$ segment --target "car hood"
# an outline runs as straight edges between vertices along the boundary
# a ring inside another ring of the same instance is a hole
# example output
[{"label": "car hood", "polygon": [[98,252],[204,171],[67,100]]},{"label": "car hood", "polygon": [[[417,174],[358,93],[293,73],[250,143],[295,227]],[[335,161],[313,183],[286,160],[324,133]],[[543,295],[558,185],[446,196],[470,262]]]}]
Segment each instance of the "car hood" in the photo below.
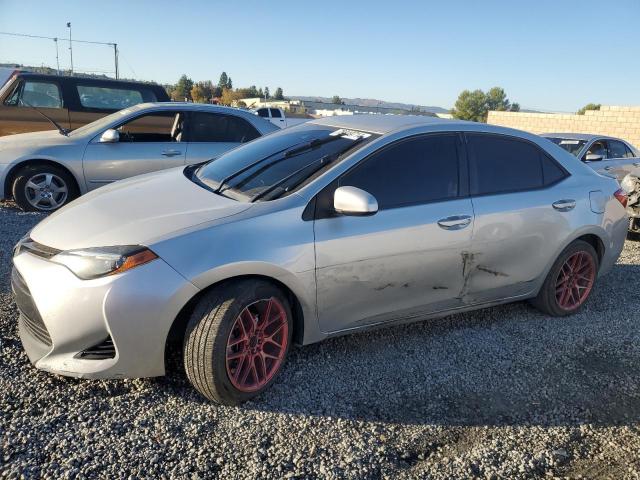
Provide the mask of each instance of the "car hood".
[{"label": "car hood", "polygon": [[42,131],[18,134],[0,137],[0,148],[24,145],[34,146],[49,145],[67,144],[71,142],[71,138],[61,134],[58,130],[49,130],[47,131]]},{"label": "car hood", "polygon": [[213,193],[192,182],[183,174],[183,167],[138,176],[102,187],[70,203],[41,222],[31,232],[31,238],[41,244],[61,250],[116,245],[150,245],[155,240],[189,227],[237,214],[249,208],[251,204],[232,200]]}]

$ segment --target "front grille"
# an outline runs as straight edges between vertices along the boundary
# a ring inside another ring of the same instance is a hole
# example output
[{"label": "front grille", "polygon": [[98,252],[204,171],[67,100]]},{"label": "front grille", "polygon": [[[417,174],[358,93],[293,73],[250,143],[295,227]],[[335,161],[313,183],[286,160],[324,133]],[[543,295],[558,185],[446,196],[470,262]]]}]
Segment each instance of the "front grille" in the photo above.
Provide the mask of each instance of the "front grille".
[{"label": "front grille", "polygon": [[78,353],[73,357],[76,358],[91,360],[100,360],[104,359],[115,358],[115,347],[111,337],[109,337],[100,343]]},{"label": "front grille", "polygon": [[23,324],[30,334],[42,343],[48,346],[52,346],[52,341],[40,314],[34,302],[27,286],[19,272],[13,267],[11,279],[12,290],[14,294],[15,302],[23,318]]}]

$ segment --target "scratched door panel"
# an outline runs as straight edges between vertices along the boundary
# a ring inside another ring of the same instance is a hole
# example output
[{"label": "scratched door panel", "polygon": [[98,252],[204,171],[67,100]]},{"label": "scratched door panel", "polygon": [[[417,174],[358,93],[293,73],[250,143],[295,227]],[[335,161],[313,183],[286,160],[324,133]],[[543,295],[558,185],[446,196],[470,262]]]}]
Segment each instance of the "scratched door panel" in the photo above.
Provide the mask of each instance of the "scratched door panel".
[{"label": "scratched door panel", "polygon": [[418,313],[426,313],[460,306],[464,286],[463,275],[464,254],[469,250],[473,222],[461,229],[449,230],[439,227],[438,220],[446,217],[464,215],[474,218],[470,199],[457,199],[444,202],[385,210],[368,217],[354,217],[346,216],[317,220],[315,226],[316,245],[318,314],[322,331],[331,332],[373,324]]},{"label": "scratched door panel", "polygon": [[[553,260],[558,246],[565,243],[571,232],[578,228],[580,223],[579,212],[589,210],[589,205],[580,203],[587,201],[582,192],[560,185],[543,190],[476,197],[472,199],[476,218],[470,254],[466,267],[465,303],[471,304],[530,294],[537,280]],[[576,199],[579,204],[572,211],[561,212],[551,207],[554,201],[565,198]]]}]

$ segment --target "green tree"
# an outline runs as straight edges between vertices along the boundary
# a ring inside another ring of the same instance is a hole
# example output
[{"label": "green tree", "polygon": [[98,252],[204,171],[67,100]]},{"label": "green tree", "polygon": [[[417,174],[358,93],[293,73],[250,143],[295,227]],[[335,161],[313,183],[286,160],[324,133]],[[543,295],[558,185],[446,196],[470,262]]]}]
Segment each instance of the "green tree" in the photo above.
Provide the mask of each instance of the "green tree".
[{"label": "green tree", "polygon": [[283,91],[283,89],[279,87],[278,87],[275,92],[274,97],[275,100],[284,100]]},{"label": "green tree", "polygon": [[601,104],[589,103],[580,109],[575,113],[578,115],[584,115],[587,110],[600,110]]},{"label": "green tree", "polygon": [[258,94],[257,96],[261,98],[265,97],[264,96],[264,93],[262,88],[261,88],[259,89],[258,90]]},{"label": "green tree", "polygon": [[485,94],[485,98],[487,110],[507,111],[511,109],[511,105],[503,88],[497,87],[493,87]]},{"label": "green tree", "polygon": [[506,92],[500,87],[493,87],[486,93],[479,89],[473,91],[465,90],[461,92],[451,112],[454,118],[479,122],[486,122],[488,111],[492,110],[503,111],[519,111],[520,107],[518,103],[511,103],[507,97]]},{"label": "green tree", "polygon": [[231,77],[229,75],[227,83],[227,87],[228,89],[232,89],[233,87],[233,85]]},{"label": "green tree", "polygon": [[178,81],[172,93],[172,99],[178,101],[191,100],[191,89],[193,88],[194,82],[190,78],[183,74]]},{"label": "green tree", "polygon": [[218,87],[221,89],[229,88],[228,87],[228,85],[229,79],[226,72],[223,71],[221,75],[218,83]]},{"label": "green tree", "polygon": [[332,99],[331,103],[335,104],[339,104],[344,105],[344,101],[338,95],[334,95],[332,98]]},{"label": "green tree", "polygon": [[256,86],[255,85],[251,85],[248,90],[249,95],[248,96],[252,98],[260,96],[259,95],[258,90]]},{"label": "green tree", "polygon": [[264,97],[267,99],[271,98],[270,97],[270,92],[268,87],[265,87],[264,92]]},{"label": "green tree", "polygon": [[474,121],[478,122],[482,122],[486,121],[486,115],[487,111],[486,104],[486,96],[482,90],[477,89],[473,91],[465,90],[461,92],[451,112],[453,117],[457,119]]}]

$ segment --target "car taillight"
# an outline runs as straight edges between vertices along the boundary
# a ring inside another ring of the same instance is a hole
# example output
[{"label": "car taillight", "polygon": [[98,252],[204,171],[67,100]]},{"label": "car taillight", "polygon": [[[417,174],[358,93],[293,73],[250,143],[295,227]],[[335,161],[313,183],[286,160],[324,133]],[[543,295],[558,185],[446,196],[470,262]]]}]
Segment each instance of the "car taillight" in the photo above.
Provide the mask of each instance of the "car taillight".
[{"label": "car taillight", "polygon": [[618,189],[614,194],[614,196],[622,205],[625,209],[627,207],[628,197],[625,191],[621,189]]}]

